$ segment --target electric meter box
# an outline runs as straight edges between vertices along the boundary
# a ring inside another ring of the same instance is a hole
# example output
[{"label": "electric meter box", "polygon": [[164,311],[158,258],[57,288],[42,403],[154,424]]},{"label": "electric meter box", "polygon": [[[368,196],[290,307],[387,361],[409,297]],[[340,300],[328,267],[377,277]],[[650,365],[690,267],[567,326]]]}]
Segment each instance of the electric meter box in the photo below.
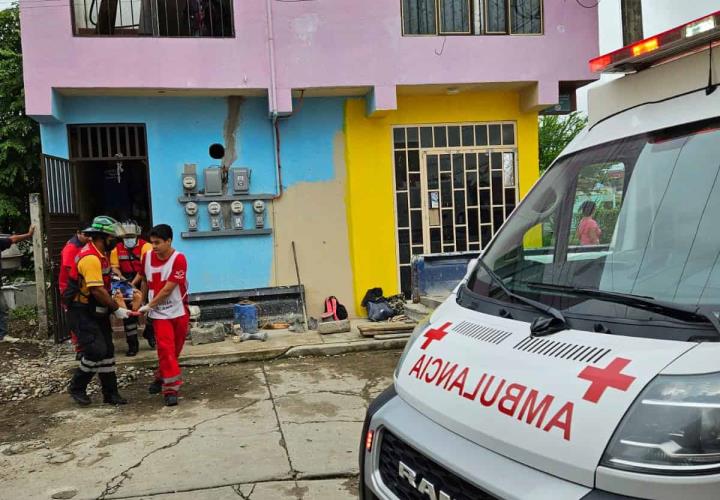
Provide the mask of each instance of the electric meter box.
[{"label": "electric meter box", "polygon": [[214,167],[211,167],[204,169],[204,195],[223,195],[222,176],[222,169]]},{"label": "electric meter box", "polygon": [[197,183],[196,164],[185,164],[182,177],[182,183],[183,189],[185,193],[190,194],[195,193],[197,189]]},{"label": "electric meter box", "polygon": [[248,194],[250,187],[250,182],[251,170],[247,168],[231,168],[233,183],[233,190],[234,194]]}]

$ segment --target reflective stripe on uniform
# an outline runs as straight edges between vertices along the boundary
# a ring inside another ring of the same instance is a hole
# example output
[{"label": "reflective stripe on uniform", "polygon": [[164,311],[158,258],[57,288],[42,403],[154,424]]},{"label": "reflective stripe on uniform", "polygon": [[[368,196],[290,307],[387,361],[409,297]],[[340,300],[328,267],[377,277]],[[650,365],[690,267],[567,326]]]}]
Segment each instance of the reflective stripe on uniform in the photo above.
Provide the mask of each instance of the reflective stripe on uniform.
[{"label": "reflective stripe on uniform", "polygon": [[91,361],[84,357],[82,357],[80,361],[90,367],[103,366],[111,365],[115,364],[115,358],[108,358],[98,361]]},{"label": "reflective stripe on uniform", "polygon": [[162,380],[163,384],[171,384],[173,383],[181,380],[181,375],[178,375],[173,377],[167,378],[163,378]]},{"label": "reflective stripe on uniform", "polygon": [[89,368],[84,365],[85,364],[80,363],[79,368],[82,371],[88,373],[97,373],[97,369],[95,368]]},{"label": "reflective stripe on uniform", "polygon": [[116,371],[116,367],[114,365],[112,366],[106,366],[98,367],[96,370],[97,373],[111,373]]}]

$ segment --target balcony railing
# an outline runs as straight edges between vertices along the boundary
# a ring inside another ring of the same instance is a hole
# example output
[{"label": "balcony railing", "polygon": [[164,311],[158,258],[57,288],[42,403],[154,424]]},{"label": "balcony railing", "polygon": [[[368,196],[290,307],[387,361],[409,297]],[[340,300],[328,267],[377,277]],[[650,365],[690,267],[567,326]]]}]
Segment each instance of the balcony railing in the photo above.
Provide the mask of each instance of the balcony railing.
[{"label": "balcony railing", "polygon": [[74,33],[79,36],[135,36],[158,37],[234,37],[232,0],[72,0]]}]

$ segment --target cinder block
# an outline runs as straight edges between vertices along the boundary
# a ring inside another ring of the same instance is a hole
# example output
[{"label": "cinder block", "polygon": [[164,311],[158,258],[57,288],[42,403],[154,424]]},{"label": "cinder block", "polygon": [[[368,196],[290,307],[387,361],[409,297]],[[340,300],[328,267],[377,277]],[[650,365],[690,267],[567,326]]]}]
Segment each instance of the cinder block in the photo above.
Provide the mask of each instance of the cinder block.
[{"label": "cinder block", "polygon": [[340,321],[331,321],[319,323],[317,329],[318,333],[323,334],[329,334],[345,332],[349,332],[351,329],[350,320],[342,320]]},{"label": "cinder block", "polygon": [[225,340],[225,327],[221,324],[217,324],[210,326],[200,326],[191,328],[190,333],[190,338],[192,345],[197,345],[217,342],[221,342]]}]

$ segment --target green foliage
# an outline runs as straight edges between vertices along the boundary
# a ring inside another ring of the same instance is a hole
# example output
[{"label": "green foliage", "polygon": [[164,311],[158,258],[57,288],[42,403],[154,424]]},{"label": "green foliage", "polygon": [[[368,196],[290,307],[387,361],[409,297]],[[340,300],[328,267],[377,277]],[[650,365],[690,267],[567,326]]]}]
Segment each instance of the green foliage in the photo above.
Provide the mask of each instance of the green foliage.
[{"label": "green foliage", "polygon": [[581,113],[576,111],[568,115],[546,115],[539,118],[540,173],[543,173],[577,134],[587,125],[587,118]]},{"label": "green foliage", "polygon": [[39,131],[37,124],[25,115],[19,12],[17,5],[0,11],[0,226],[18,231],[25,231],[29,223],[28,193],[40,191],[40,170],[39,165],[41,153]]},{"label": "green foliage", "polygon": [[37,309],[35,306],[31,306],[20,306],[10,311],[9,315],[10,319],[17,320],[22,320],[26,321],[33,320],[37,320]]}]

